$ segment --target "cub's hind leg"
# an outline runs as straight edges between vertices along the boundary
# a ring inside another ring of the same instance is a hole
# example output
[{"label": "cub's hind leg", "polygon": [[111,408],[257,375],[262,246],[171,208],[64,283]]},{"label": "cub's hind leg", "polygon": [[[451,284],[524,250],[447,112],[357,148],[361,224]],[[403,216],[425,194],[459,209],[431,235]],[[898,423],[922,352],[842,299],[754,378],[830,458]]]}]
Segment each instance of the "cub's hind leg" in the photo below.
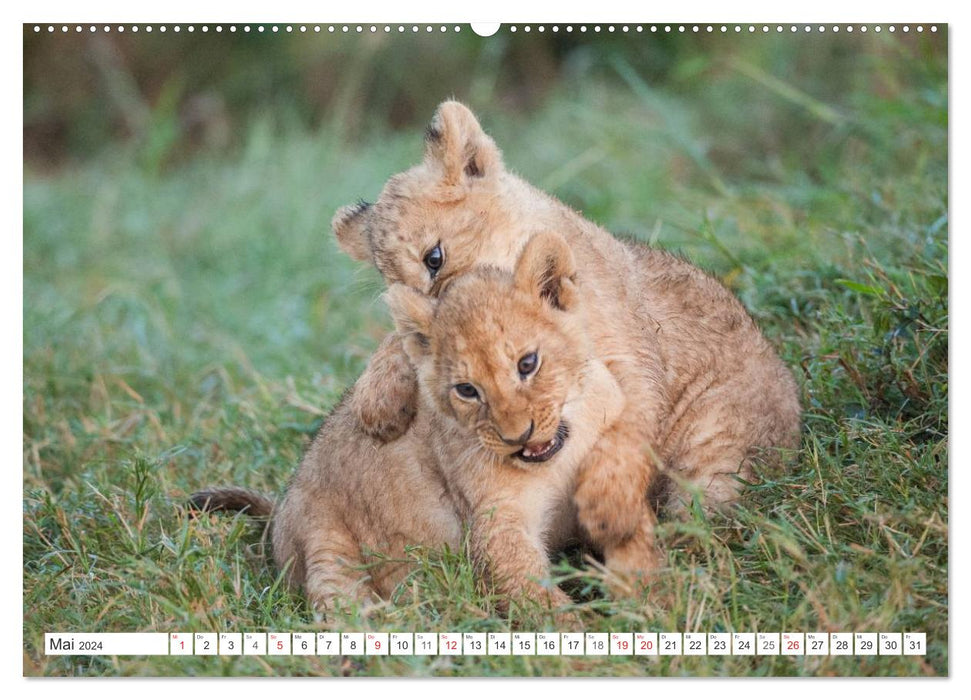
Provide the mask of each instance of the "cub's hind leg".
[{"label": "cub's hind leg", "polygon": [[794,382],[786,369],[780,367],[774,381],[755,382],[743,374],[719,385],[709,387],[687,402],[675,406],[664,444],[666,474],[671,480],[660,498],[663,510],[674,517],[685,517],[694,500],[698,499],[703,509],[708,512],[728,509],[736,502],[745,483],[753,480],[756,463],[770,468],[781,466],[798,443],[800,410]]},{"label": "cub's hind leg", "polygon": [[277,562],[281,566],[286,566],[288,582],[294,587],[302,589],[314,608],[323,613],[333,609],[338,602],[365,602],[376,598],[376,592],[363,560],[359,546],[351,535],[342,528],[334,527],[314,529],[311,540],[300,543],[297,548],[292,548],[288,559]]},{"label": "cub's hind leg", "polygon": [[740,445],[735,435],[727,434],[704,441],[695,448],[690,446],[671,458],[665,476],[669,477],[658,503],[666,516],[685,519],[696,500],[705,512],[722,511],[728,509],[736,502],[745,483],[751,480],[753,472],[753,457],[745,453],[744,445]]},{"label": "cub's hind leg", "polygon": [[376,600],[376,595],[362,562],[330,552],[316,552],[308,564],[307,577],[304,588],[306,596],[317,610],[324,612],[333,609],[338,602],[349,603],[362,603]]}]

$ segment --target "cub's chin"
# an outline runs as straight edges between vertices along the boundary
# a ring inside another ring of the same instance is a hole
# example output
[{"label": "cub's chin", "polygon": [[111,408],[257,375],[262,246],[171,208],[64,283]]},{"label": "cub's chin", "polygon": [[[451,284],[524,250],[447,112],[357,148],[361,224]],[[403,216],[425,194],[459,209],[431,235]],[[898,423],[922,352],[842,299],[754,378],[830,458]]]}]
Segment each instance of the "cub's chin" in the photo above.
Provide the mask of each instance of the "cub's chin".
[{"label": "cub's chin", "polygon": [[558,453],[563,447],[569,436],[569,428],[565,422],[561,422],[553,438],[545,443],[529,443],[511,457],[519,461],[529,463],[539,463],[548,461]]}]

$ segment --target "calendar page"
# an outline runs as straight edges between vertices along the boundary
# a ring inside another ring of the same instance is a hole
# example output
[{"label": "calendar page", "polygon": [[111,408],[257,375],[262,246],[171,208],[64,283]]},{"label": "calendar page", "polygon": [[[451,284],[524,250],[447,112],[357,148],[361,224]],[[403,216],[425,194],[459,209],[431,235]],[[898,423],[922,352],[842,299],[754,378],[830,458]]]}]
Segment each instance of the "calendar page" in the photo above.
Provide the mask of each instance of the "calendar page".
[{"label": "calendar page", "polygon": [[[25,676],[746,677],[949,676],[948,522],[949,72],[948,22],[649,21],[650,8],[632,8],[625,22],[106,22],[104,16],[23,23],[23,672]],[[922,19],[913,7],[890,19]]]}]

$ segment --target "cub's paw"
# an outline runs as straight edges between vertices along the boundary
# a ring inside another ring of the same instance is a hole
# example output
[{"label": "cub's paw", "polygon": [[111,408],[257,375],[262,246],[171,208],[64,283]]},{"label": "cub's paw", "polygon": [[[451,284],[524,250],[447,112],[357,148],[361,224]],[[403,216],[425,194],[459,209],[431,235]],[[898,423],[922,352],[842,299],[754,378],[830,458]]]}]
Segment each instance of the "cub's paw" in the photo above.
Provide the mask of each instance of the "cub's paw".
[{"label": "cub's paw", "polygon": [[630,597],[639,595],[655,578],[662,565],[661,556],[655,545],[654,537],[641,534],[629,539],[618,546],[607,548],[604,553],[605,579],[609,590],[614,597]]},{"label": "cub's paw", "polygon": [[638,531],[644,511],[649,507],[641,488],[618,488],[617,482],[591,478],[581,480],[575,492],[574,500],[578,510],[578,519],[593,544],[604,549],[615,546],[634,537]]},{"label": "cub's paw", "polygon": [[377,391],[359,391],[356,386],[351,399],[353,413],[362,431],[370,437],[384,443],[390,442],[402,436],[412,423],[417,409],[417,401],[412,391],[395,391],[393,387],[388,387],[384,394]]},{"label": "cub's paw", "polygon": [[382,442],[389,442],[401,436],[409,428],[417,410],[417,376],[402,347],[400,337],[392,335],[385,340],[372,357],[367,368],[356,383],[350,398],[352,411],[362,431],[371,437]]}]

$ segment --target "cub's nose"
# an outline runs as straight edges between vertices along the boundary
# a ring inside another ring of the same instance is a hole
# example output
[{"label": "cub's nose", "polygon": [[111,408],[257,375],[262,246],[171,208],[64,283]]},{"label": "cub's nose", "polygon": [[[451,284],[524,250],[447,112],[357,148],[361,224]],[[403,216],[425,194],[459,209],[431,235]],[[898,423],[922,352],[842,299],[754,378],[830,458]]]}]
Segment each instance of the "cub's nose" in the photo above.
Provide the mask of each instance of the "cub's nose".
[{"label": "cub's nose", "polygon": [[500,433],[499,436],[503,443],[512,446],[518,446],[525,445],[533,433],[534,427],[534,422],[531,420],[527,429],[518,437],[510,440]]}]

